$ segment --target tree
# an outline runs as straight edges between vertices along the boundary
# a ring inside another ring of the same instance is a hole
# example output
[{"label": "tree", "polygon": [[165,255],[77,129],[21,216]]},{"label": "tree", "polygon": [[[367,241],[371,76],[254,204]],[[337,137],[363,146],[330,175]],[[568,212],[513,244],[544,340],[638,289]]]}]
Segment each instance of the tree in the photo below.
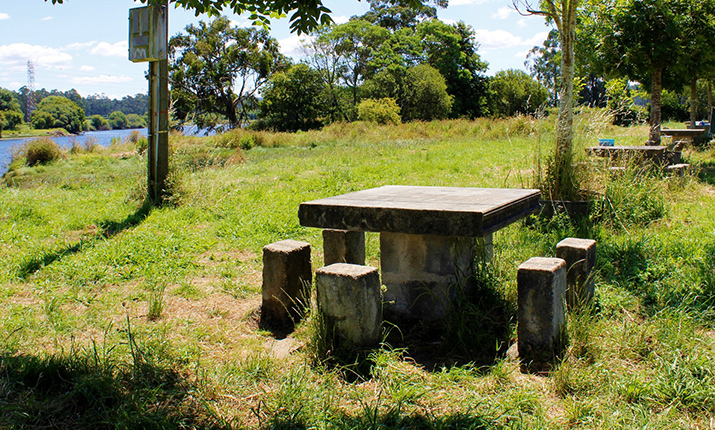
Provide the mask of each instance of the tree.
[{"label": "tree", "polygon": [[555,106],[558,101],[558,95],[560,83],[560,69],[561,53],[558,30],[552,28],[542,46],[534,46],[527,55],[527,59],[524,63],[531,76],[548,89],[550,103]]},{"label": "tree", "polygon": [[404,121],[420,120],[425,121],[445,118],[449,115],[453,101],[452,97],[447,92],[447,88],[444,78],[436,69],[426,64],[421,64],[407,69],[396,68],[384,70],[365,84],[364,93],[369,98],[378,99],[391,98],[395,99],[400,107],[401,116]]},{"label": "tree", "polygon": [[83,109],[74,102],[64,97],[58,96],[48,96],[39,103],[37,109],[32,115],[32,121],[33,127],[41,129],[52,128],[63,128],[71,133],[78,133],[82,131],[84,125],[85,117]]},{"label": "tree", "polygon": [[[287,14],[293,12],[290,18],[290,27],[293,32],[306,33],[322,25],[329,25],[332,21],[329,15],[332,11],[323,5],[322,0],[171,0],[175,5],[195,11],[196,16],[206,13],[212,16],[218,16],[226,8],[239,15],[248,12],[255,24],[260,24],[266,27],[270,24],[270,18]],[[400,0],[396,3],[417,7],[422,6],[423,2],[419,0]],[[169,0],[142,0],[142,3],[147,3],[151,5],[163,5]],[[447,0],[436,0],[438,4],[446,6]],[[51,0],[53,4],[62,4],[65,0]]]},{"label": "tree", "polygon": [[[423,3],[415,2],[408,2],[396,0],[367,0],[370,5],[370,10],[359,18],[361,19],[384,28],[386,28],[393,32],[405,28],[415,28],[421,21],[433,19],[437,17],[436,8]],[[434,2],[436,6],[443,8],[447,6],[447,1],[443,0],[438,0]]]},{"label": "tree", "polygon": [[108,130],[112,128],[107,120],[107,119],[100,115],[92,115],[90,118],[90,124],[93,130]]},{"label": "tree", "polygon": [[416,34],[421,42],[422,53],[425,62],[437,69],[444,78],[447,85],[447,91],[454,99],[451,116],[456,117],[466,116],[472,118],[483,115],[485,110],[488,79],[484,74],[487,69],[487,63],[481,60],[477,52],[478,46],[473,28],[461,22],[453,25],[449,25],[437,19],[420,22],[416,29]]},{"label": "tree", "polygon": [[580,186],[577,182],[572,165],[573,151],[573,120],[575,63],[574,52],[577,11],[581,4],[582,0],[543,0],[539,8],[533,5],[528,0],[512,0],[514,6],[518,11],[521,6],[527,14],[544,16],[555,24],[559,34],[559,41],[561,48],[561,76],[559,96],[559,111],[557,121],[555,153],[550,171],[550,192],[552,196],[563,199],[569,199],[578,198]]},{"label": "tree", "polygon": [[23,114],[19,102],[15,97],[12,91],[6,89],[0,88],[0,138],[2,135],[2,130],[12,130],[22,123]]},{"label": "tree", "polygon": [[260,115],[262,126],[279,131],[289,131],[306,130],[319,127],[324,110],[323,95],[325,87],[319,72],[304,64],[299,64],[292,67],[285,73],[281,72],[274,74],[265,88],[263,98],[260,103]]},{"label": "tree", "polygon": [[535,112],[547,102],[549,94],[547,89],[524,71],[511,69],[499,72],[490,80],[490,110],[493,115],[501,117],[506,117],[518,114],[531,114]]},{"label": "tree", "polygon": [[108,121],[112,129],[124,129],[128,128],[128,121],[127,117],[123,112],[119,111],[113,111],[109,116]]},{"label": "tree", "polygon": [[238,127],[247,121],[250,110],[256,107],[257,93],[273,73],[287,67],[288,61],[279,51],[278,42],[264,30],[232,27],[228,18],[220,17],[208,23],[200,22],[198,26],[190,25],[185,28],[186,34],[180,34],[170,39],[170,77],[174,114],[181,124],[192,120],[199,128],[215,128],[221,120],[227,121],[230,128]]},{"label": "tree", "polygon": [[651,101],[649,144],[660,145],[661,106],[661,94],[664,87],[668,88],[678,85],[678,53],[681,47],[683,25],[681,21],[685,10],[683,0],[626,0],[596,6],[597,19],[593,21],[596,25],[594,31],[600,39],[600,67],[608,70],[614,75],[640,82],[650,87],[650,103]]}]

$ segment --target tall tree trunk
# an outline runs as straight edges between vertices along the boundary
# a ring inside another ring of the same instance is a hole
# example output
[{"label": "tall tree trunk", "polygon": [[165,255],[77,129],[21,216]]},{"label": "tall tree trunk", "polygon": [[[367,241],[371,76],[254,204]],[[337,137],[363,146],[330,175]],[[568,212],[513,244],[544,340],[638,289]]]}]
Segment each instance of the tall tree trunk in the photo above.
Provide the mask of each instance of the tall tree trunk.
[{"label": "tall tree trunk", "polygon": [[690,120],[691,128],[694,128],[696,123],[696,114],[697,92],[697,77],[692,77],[690,84]]},{"label": "tall tree trunk", "polygon": [[574,113],[573,108],[574,76],[575,72],[574,57],[575,25],[575,10],[572,18],[565,15],[559,33],[562,51],[561,62],[561,74],[559,108],[556,133],[556,144],[554,158],[553,192],[556,198],[567,200],[578,198],[579,187],[573,169],[573,129]]},{"label": "tall tree trunk", "polygon": [[651,100],[650,123],[650,130],[648,144],[651,145],[660,145],[661,141],[660,126],[661,128],[661,104],[662,82],[662,67],[657,67],[653,69],[652,78]]}]

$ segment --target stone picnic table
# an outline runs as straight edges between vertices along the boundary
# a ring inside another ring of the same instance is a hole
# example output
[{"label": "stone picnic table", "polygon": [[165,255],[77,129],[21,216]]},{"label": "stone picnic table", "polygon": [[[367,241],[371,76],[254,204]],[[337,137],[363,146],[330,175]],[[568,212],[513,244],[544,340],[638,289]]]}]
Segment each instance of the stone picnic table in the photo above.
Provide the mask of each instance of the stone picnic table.
[{"label": "stone picnic table", "polygon": [[697,138],[705,135],[707,129],[702,128],[676,129],[661,128],[661,134],[667,136],[672,136],[672,143],[676,144],[681,141],[692,142],[694,138]]},{"label": "stone picnic table", "polygon": [[[474,273],[474,260],[480,254],[489,259],[492,246],[492,234],[502,228],[539,210],[540,191],[532,189],[469,188],[421,186],[385,186],[302,203],[299,208],[299,218],[301,226],[322,228],[345,233],[334,235],[324,235],[324,250],[357,247],[363,248],[349,251],[343,255],[361,255],[363,261],[344,261],[364,265],[364,231],[379,232],[382,283],[386,288],[383,297],[385,311],[401,317],[435,320],[443,318],[455,296],[455,284],[470,288],[469,279]],[[349,233],[361,235],[363,240],[346,240]]]},{"label": "stone picnic table", "polygon": [[589,155],[603,157],[608,157],[612,159],[627,159],[639,161],[649,161],[661,164],[667,162],[667,146],[660,145],[656,146],[646,145],[640,146],[597,146],[584,148]]}]

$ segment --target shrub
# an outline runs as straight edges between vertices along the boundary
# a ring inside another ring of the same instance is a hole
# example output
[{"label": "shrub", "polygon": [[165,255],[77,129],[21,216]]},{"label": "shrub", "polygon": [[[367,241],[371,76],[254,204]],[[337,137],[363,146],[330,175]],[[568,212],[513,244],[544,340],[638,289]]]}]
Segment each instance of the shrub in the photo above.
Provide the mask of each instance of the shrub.
[{"label": "shrub", "polygon": [[61,158],[62,154],[60,147],[51,139],[47,137],[41,137],[30,141],[25,144],[24,151],[27,166],[33,166],[38,164],[43,165]]},{"label": "shrub", "polygon": [[400,108],[397,104],[395,98],[382,98],[380,99],[366,99],[361,101],[358,107],[358,118],[363,121],[374,122],[380,124],[401,124],[400,112]]}]

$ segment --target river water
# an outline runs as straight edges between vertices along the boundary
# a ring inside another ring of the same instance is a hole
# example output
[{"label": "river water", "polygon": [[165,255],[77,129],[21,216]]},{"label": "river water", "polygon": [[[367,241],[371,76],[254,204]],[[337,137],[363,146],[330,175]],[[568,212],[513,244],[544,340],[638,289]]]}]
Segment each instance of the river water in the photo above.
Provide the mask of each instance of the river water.
[{"label": "river water", "polygon": [[[109,146],[112,140],[116,138],[123,140],[129,136],[134,130],[139,131],[142,136],[147,136],[147,128],[133,130],[129,129],[123,130],[89,131],[77,136],[73,136],[51,137],[58,145],[64,148],[71,148],[74,142],[83,145],[87,139],[94,139],[96,144],[104,146]],[[19,147],[27,141],[34,138],[22,138],[18,139],[0,139],[0,176],[6,172],[9,163],[11,159],[13,148]],[[206,130],[199,130],[194,126],[187,126],[184,130],[184,134],[189,135],[206,135]]]}]

